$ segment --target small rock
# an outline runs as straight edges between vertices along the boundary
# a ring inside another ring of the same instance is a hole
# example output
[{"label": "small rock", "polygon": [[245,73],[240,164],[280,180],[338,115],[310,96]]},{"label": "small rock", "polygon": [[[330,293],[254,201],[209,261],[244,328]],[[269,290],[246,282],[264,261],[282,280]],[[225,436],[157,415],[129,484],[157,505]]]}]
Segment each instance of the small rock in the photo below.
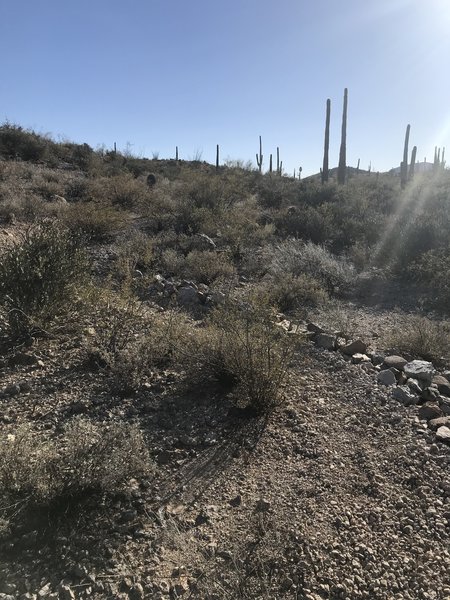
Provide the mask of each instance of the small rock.
[{"label": "small rock", "polygon": [[377,376],[377,381],[383,385],[386,386],[396,385],[396,378],[393,372],[389,369],[381,371],[380,371]]},{"label": "small rock", "polygon": [[307,324],[307,330],[310,332],[318,334],[319,333],[324,333],[324,329],[318,325],[314,323],[311,322]]},{"label": "small rock", "polygon": [[367,349],[367,345],[362,340],[358,339],[344,345],[341,349],[342,353],[349,355],[360,354],[364,354]]},{"label": "small rock", "polygon": [[21,390],[19,384],[9,384],[4,390],[4,394],[7,396],[16,396],[20,394]]},{"label": "small rock", "polygon": [[256,505],[256,511],[259,512],[266,512],[271,509],[271,504],[268,500],[264,499],[259,499]]},{"label": "small rock", "polygon": [[437,429],[436,434],[436,439],[443,442],[450,444],[450,427],[444,426],[442,426]]},{"label": "small rock", "polygon": [[412,392],[418,395],[421,395],[422,391],[422,387],[420,386],[420,382],[416,379],[411,378],[407,380],[407,384],[409,388],[410,388]]},{"label": "small rock", "polygon": [[399,401],[406,406],[417,404],[418,400],[418,396],[416,394],[412,393],[408,386],[396,386],[393,390],[392,394],[393,398]]},{"label": "small rock", "polygon": [[424,389],[423,389],[420,395],[421,399],[425,401],[437,401],[439,398],[439,393],[437,388],[432,387],[428,387]]},{"label": "small rock", "polygon": [[369,357],[373,365],[376,366],[381,365],[384,361],[385,357],[381,354],[376,352],[370,352],[366,354],[369,356]]},{"label": "small rock", "polygon": [[432,383],[438,387],[439,393],[444,395],[448,397],[450,396],[450,383],[447,378],[440,375],[435,375],[432,380]]},{"label": "small rock", "polygon": [[128,596],[130,600],[140,600],[144,599],[145,595],[144,590],[141,584],[137,583],[130,588],[128,592]]},{"label": "small rock", "polygon": [[58,596],[59,600],[75,600],[75,595],[73,591],[69,585],[67,585],[61,584],[58,589]]},{"label": "small rock", "polygon": [[237,495],[237,496],[229,501],[230,506],[235,507],[237,507],[241,505],[242,500],[241,495]]},{"label": "small rock", "polygon": [[370,360],[368,356],[363,353],[356,353],[352,355],[352,363],[355,364],[359,364],[365,362],[370,362]]},{"label": "small rock", "polygon": [[435,431],[436,430],[441,426],[445,426],[450,428],[450,416],[443,416],[429,420],[428,425],[429,428]]}]

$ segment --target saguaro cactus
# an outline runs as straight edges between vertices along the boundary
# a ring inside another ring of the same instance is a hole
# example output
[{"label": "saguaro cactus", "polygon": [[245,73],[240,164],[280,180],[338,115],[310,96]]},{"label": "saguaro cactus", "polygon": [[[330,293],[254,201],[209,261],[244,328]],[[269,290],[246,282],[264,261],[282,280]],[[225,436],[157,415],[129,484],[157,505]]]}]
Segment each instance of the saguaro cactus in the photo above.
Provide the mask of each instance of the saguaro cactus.
[{"label": "saguaro cactus", "polygon": [[178,150],[178,146],[176,146],[176,153],[175,160],[177,160],[178,162],[179,157]]},{"label": "saguaro cactus", "polygon": [[280,168],[280,158],[279,147],[277,147],[277,175],[281,175]]},{"label": "saguaro cactus", "polygon": [[270,154],[269,161],[269,172],[272,173],[272,154]]},{"label": "saguaro cactus", "polygon": [[412,150],[411,157],[411,162],[409,172],[409,179],[413,179],[415,171],[415,166],[417,150],[417,146],[414,146]]},{"label": "saguaro cactus", "polygon": [[410,130],[410,124],[408,124],[406,129],[404,145],[403,160],[401,164],[400,170],[401,184],[401,188],[404,189],[406,185],[407,181],[408,167],[408,149]]},{"label": "saguaro cactus", "polygon": [[218,171],[219,167],[219,146],[217,143],[216,148],[216,171]]},{"label": "saguaro cactus", "polygon": [[260,173],[262,172],[263,157],[262,150],[262,140],[260,135],[259,137],[259,154],[260,155],[256,154],[256,160],[258,168]]},{"label": "saguaro cactus", "polygon": [[348,91],[346,87],[344,90],[343,111],[342,122],[341,141],[338,170],[337,177],[339,184],[344,184],[346,177],[346,145],[347,123],[347,115],[348,95]]},{"label": "saguaro cactus", "polygon": [[325,129],[324,150],[323,165],[321,174],[322,184],[328,181],[329,175],[329,144],[330,122],[331,104],[331,100],[327,98],[326,109],[326,120]]}]

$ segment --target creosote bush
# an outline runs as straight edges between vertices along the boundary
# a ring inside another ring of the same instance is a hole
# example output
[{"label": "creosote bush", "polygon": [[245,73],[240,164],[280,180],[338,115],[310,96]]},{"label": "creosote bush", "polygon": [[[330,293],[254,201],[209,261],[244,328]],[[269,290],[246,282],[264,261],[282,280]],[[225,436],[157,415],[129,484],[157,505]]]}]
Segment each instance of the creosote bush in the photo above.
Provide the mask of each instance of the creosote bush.
[{"label": "creosote bush", "polygon": [[61,223],[48,221],[31,227],[19,234],[13,242],[5,247],[1,253],[0,268],[0,309],[6,314],[12,335],[28,334],[33,327],[51,323],[53,319],[63,314],[73,306],[78,292],[86,281],[88,263],[83,249],[82,238],[72,235]]}]

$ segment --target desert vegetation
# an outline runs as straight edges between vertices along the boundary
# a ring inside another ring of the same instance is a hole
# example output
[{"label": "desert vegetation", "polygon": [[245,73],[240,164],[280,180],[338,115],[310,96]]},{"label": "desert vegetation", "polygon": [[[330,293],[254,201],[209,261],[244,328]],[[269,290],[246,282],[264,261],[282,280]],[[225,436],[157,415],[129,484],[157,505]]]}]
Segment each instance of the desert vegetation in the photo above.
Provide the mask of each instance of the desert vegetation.
[{"label": "desert vegetation", "polygon": [[[343,138],[339,171],[329,170],[326,154],[322,174],[304,179],[284,176],[278,152],[277,167],[264,174],[261,138],[256,168],[238,163],[220,165],[218,148],[216,166],[197,161],[146,159],[72,143],[59,142],[8,123],[0,126],[0,371],[6,382],[0,389],[2,408],[0,435],[0,566],[14,597],[29,598],[49,581],[54,552],[64,552],[63,565],[49,584],[61,598],[75,598],[61,571],[75,573],[80,597],[180,598],[349,598],[324,579],[321,596],[308,595],[307,574],[299,569],[294,578],[287,565],[312,560],[286,521],[277,524],[272,504],[260,497],[251,519],[252,541],[241,547],[239,536],[225,535],[230,549],[221,553],[213,539],[195,532],[213,519],[214,509],[200,510],[197,499],[206,483],[197,476],[224,470],[242,455],[247,466],[264,428],[273,423],[274,455],[288,444],[277,428],[286,419],[297,437],[288,451],[311,462],[320,456],[319,445],[291,404],[310,374],[309,332],[299,326],[317,318],[344,339],[361,336],[372,328],[375,315],[361,322],[361,311],[371,311],[375,300],[384,310],[402,310],[402,321],[389,312],[388,331],[376,336],[383,348],[449,366],[450,173],[442,167],[411,177],[345,170],[346,91],[343,120]],[[163,550],[143,568],[132,564],[133,543],[140,538]],[[238,479],[220,483],[234,509],[241,505]],[[30,576],[28,588],[8,575],[15,559]],[[185,520],[180,522],[176,499],[188,492],[194,494]],[[108,563],[106,582],[90,575]],[[323,398],[311,411],[322,414]],[[360,321],[349,327],[352,310]],[[86,550],[94,544],[97,561]],[[182,566],[188,555],[194,564]],[[218,447],[216,459],[209,456]]]}]

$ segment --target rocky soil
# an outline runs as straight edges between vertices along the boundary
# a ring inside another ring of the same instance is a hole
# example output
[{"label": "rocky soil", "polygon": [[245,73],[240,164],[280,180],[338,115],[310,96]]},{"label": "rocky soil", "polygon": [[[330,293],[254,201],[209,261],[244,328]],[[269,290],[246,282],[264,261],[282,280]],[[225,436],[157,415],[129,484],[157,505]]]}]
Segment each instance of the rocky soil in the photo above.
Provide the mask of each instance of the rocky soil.
[{"label": "rocky soil", "polygon": [[[174,395],[175,373],[165,372],[133,398],[111,398],[101,372],[90,371],[82,361],[81,340],[45,340],[1,359],[1,436],[13,432],[19,422],[32,422],[36,429],[57,430],[71,415],[84,414],[96,419],[123,419],[138,422],[145,432],[157,466],[156,475],[140,481],[131,481],[127,492],[114,498],[88,498],[83,505],[65,507],[63,514],[24,515],[19,527],[0,541],[0,600],[47,598],[139,599],[200,598],[297,598],[310,600],[352,598],[413,600],[450,598],[450,444],[438,431],[448,425],[446,382],[404,370],[407,362],[392,364],[377,352],[354,347],[358,352],[341,352],[347,341],[335,337],[337,350],[330,351],[317,346],[317,332],[310,333],[311,341],[299,343],[294,359],[292,382],[286,391],[287,402],[264,422],[232,409],[215,388],[199,389],[192,395]],[[394,391],[402,387],[410,400],[396,399]],[[423,407],[432,405],[437,410],[426,412]]]}]

